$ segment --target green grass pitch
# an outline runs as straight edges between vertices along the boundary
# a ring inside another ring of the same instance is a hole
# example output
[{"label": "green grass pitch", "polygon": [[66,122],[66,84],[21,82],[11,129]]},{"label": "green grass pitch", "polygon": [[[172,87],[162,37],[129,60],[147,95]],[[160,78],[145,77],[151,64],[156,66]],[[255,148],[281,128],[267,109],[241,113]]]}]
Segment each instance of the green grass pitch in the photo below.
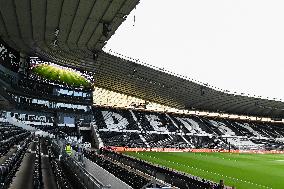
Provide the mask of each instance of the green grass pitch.
[{"label": "green grass pitch", "polygon": [[225,185],[230,186],[235,186],[239,189],[261,189],[265,188],[284,189],[284,155],[278,154],[242,154],[220,153],[202,153],[180,152],[125,152],[126,154],[157,164],[168,167],[213,181],[217,182],[221,179],[225,180]]}]

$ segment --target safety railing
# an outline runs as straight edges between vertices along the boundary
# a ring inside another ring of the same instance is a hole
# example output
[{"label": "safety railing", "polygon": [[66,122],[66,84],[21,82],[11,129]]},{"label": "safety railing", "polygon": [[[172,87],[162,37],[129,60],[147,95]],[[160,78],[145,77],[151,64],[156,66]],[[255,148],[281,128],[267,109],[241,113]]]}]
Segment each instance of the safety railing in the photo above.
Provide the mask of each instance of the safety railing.
[{"label": "safety railing", "polygon": [[94,177],[80,164],[73,158],[66,153],[66,152],[62,150],[61,149],[58,144],[56,144],[53,140],[52,146],[57,152],[59,155],[61,150],[62,159],[61,158],[62,163],[66,165],[73,173],[74,175],[75,173],[85,187],[88,189],[104,189],[111,188],[111,186],[109,185],[105,185],[98,180]]}]

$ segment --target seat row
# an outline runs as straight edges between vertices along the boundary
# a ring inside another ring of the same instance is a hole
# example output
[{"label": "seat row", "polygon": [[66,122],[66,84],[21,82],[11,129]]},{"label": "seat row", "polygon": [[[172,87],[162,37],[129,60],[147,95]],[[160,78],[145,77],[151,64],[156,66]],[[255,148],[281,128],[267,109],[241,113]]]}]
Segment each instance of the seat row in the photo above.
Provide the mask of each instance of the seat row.
[{"label": "seat row", "polygon": [[118,178],[123,181],[130,186],[134,188],[141,188],[149,183],[150,181],[143,177],[133,172],[132,172],[125,168],[107,159],[102,156],[96,154],[96,153],[91,152],[87,152],[86,151],[85,156],[92,161],[97,164],[104,169],[111,173]]}]

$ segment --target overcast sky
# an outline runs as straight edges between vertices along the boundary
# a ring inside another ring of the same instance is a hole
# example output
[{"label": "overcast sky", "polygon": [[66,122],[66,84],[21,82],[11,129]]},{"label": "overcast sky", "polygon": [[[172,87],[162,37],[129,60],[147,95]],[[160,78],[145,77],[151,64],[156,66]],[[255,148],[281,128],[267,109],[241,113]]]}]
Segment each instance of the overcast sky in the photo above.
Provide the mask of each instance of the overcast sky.
[{"label": "overcast sky", "polygon": [[141,0],[140,4],[131,13],[126,20],[115,33],[107,44],[106,49],[111,49],[119,53],[135,58],[148,63],[192,78],[216,87],[233,91],[241,92],[258,95],[265,97],[284,99],[284,89],[283,85],[284,77],[284,0]]}]

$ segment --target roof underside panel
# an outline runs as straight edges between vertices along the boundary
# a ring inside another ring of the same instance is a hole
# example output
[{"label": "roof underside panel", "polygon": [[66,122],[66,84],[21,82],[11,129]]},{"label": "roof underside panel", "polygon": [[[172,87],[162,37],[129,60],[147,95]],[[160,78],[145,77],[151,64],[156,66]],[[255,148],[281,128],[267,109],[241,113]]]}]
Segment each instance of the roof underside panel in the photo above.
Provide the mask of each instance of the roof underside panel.
[{"label": "roof underside panel", "polygon": [[[92,64],[93,56],[94,52],[102,49],[106,42],[110,38],[125,19],[128,14],[132,11],[139,2],[139,0],[50,0],[22,0],[18,1],[12,0],[0,0],[0,37],[13,48],[27,54],[44,58],[64,64],[70,63],[71,66],[88,67],[88,64]],[[107,25],[107,32],[103,32],[103,24]]]},{"label": "roof underside panel", "polygon": [[192,109],[215,112],[220,112],[243,115],[267,117],[284,117],[284,103],[282,102],[269,100],[237,95],[225,93],[175,76],[161,71],[157,70],[105,53],[101,53],[98,59],[94,65],[95,72],[96,86],[126,94],[172,107],[188,109]]}]

